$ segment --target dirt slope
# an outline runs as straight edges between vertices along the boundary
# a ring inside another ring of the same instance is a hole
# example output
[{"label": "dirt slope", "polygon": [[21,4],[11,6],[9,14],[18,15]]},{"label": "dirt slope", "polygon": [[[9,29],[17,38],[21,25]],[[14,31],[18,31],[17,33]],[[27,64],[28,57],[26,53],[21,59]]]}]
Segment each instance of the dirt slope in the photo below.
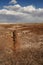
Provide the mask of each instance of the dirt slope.
[{"label": "dirt slope", "polygon": [[14,24],[9,24],[11,25],[5,24],[7,25],[0,25],[0,65],[43,65],[43,24],[16,24],[18,25]]}]

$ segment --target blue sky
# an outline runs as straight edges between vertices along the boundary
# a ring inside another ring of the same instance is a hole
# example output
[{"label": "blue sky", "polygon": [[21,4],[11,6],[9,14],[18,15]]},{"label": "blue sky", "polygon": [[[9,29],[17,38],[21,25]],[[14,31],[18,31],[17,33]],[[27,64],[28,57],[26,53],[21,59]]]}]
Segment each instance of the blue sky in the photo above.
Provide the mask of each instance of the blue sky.
[{"label": "blue sky", "polygon": [[[43,0],[16,0],[18,4],[21,4],[19,5],[23,6],[33,5],[38,8],[43,8]],[[9,5],[13,5],[8,3],[12,0],[0,0],[0,6]]]},{"label": "blue sky", "polygon": [[35,6],[38,8],[39,7],[43,7],[43,0],[17,0],[18,3],[22,6],[34,5]]},{"label": "blue sky", "polygon": [[0,0],[0,23],[14,23],[21,22],[19,23],[24,22],[30,22],[28,23],[35,22],[43,22],[43,0]]}]

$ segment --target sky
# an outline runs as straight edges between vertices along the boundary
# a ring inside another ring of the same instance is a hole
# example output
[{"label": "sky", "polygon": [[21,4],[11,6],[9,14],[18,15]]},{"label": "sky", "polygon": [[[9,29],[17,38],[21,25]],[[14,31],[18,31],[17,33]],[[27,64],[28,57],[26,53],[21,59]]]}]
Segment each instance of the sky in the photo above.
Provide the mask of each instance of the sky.
[{"label": "sky", "polygon": [[43,0],[0,0],[0,23],[26,23],[24,22],[29,23],[43,23]]}]

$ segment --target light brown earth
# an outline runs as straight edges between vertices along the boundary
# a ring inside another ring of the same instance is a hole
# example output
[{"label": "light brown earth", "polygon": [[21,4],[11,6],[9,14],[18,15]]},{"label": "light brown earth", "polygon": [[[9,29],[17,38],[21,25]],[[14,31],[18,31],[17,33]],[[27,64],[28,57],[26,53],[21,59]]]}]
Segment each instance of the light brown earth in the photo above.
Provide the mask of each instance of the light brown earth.
[{"label": "light brown earth", "polygon": [[43,24],[39,23],[41,24],[0,24],[0,65],[43,65]]}]

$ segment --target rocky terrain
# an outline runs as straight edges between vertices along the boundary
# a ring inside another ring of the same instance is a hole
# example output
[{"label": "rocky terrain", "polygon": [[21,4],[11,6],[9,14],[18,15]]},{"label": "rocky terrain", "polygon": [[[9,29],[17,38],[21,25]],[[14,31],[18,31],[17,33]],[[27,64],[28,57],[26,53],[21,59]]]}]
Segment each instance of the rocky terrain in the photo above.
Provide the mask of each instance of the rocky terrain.
[{"label": "rocky terrain", "polygon": [[0,65],[43,65],[43,24],[0,24]]}]

